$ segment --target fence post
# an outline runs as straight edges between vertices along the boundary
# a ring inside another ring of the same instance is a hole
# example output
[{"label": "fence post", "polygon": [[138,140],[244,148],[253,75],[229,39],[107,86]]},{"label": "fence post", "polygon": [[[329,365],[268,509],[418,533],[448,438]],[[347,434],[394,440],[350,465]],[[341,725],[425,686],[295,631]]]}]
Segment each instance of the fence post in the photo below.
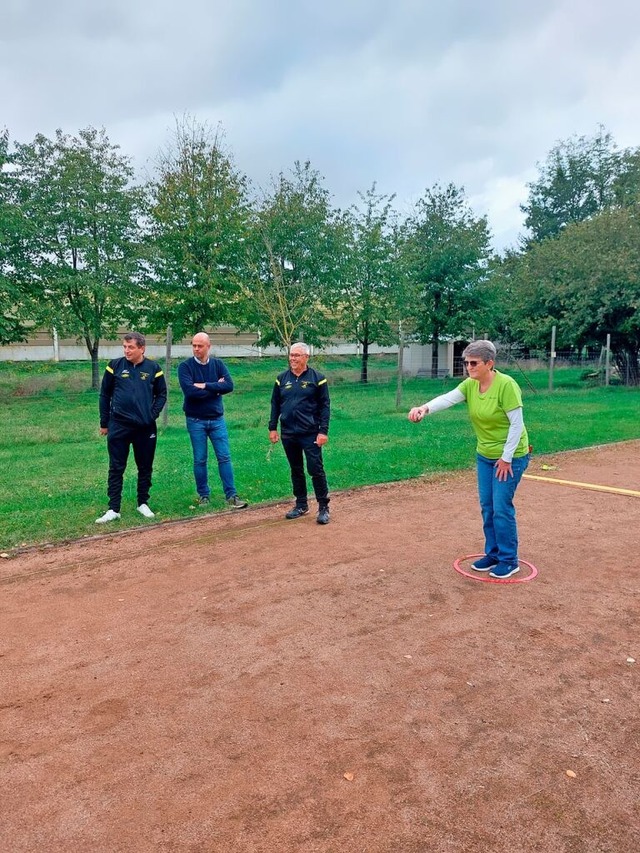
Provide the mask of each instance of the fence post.
[{"label": "fence post", "polygon": [[611,336],[608,332],[606,339],[605,364],[605,384],[607,387],[610,383],[610,346]]},{"label": "fence post", "polygon": [[552,325],[551,342],[551,348],[549,368],[549,384],[548,388],[549,392],[553,392],[553,382],[554,366],[556,355],[555,349],[556,341],[556,325]]}]

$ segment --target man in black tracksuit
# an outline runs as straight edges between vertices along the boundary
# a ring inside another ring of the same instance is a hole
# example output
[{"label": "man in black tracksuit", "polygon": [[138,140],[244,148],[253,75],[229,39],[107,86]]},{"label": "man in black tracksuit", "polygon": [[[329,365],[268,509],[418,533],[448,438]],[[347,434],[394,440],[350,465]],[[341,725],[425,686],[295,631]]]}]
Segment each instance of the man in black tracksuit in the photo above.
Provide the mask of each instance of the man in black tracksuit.
[{"label": "man in black tracksuit", "polygon": [[291,469],[291,480],[296,501],[295,505],[285,516],[289,519],[298,518],[308,513],[307,485],[303,463],[303,453],[306,458],[307,471],[311,477],[318,506],[317,522],[324,525],[330,521],[328,487],[322,459],[322,447],[327,443],[330,414],[330,402],[327,381],[324,376],[308,366],[309,348],[305,343],[292,344],[289,356],[290,367],[276,378],[271,400],[271,414],[269,424],[269,438],[274,445],[279,439],[277,428],[279,419],[283,446]]},{"label": "man in black tracksuit", "polygon": [[167,399],[167,388],[165,378],[159,364],[145,357],[145,337],[137,332],[124,334],[123,341],[124,357],[110,361],[103,376],[99,400],[100,420],[100,433],[107,436],[109,459],[108,487],[109,509],[95,523],[106,523],[119,518],[124,474],[131,445],[138,471],[137,490],[137,509],[144,517],[151,518],[155,515],[148,506],[153,463],[157,440],[156,421]]}]

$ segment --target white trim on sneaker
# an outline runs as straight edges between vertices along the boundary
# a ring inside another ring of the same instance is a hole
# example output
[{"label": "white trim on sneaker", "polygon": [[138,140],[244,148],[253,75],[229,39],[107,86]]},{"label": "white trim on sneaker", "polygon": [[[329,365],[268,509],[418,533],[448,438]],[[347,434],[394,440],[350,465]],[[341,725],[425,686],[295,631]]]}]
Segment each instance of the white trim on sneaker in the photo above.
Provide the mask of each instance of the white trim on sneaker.
[{"label": "white trim on sneaker", "polygon": [[151,518],[155,517],[155,513],[150,509],[145,502],[137,507],[137,511],[146,518]]},{"label": "white trim on sneaker", "polygon": [[507,579],[521,570],[519,564],[509,566],[509,565],[500,563],[489,572],[490,577],[501,579]]}]

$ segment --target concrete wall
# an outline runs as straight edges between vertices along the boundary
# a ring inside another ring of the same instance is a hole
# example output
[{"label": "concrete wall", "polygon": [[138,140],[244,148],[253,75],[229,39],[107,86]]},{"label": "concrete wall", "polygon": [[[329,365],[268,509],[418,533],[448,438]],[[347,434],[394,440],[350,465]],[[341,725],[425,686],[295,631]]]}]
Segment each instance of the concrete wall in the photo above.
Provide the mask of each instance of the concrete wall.
[{"label": "concrete wall", "polygon": [[[46,330],[37,330],[27,342],[0,347],[0,361],[89,361],[89,355],[85,345],[74,339],[58,339]],[[257,336],[253,333],[239,332],[232,326],[223,326],[209,332],[212,342],[212,351],[220,358],[276,356],[285,354],[282,349],[272,346],[259,348]],[[405,347],[403,357],[403,372],[409,376],[423,375],[431,377],[431,345],[411,344]],[[454,351],[457,343],[451,341],[439,344],[439,376],[454,375]],[[330,355],[360,355],[360,348],[354,344],[337,341],[323,347],[321,352]],[[146,352],[149,357],[158,359],[165,358],[166,346],[164,336],[146,336],[147,342]],[[114,359],[122,355],[121,339],[100,343],[100,360]],[[172,347],[172,359],[186,358],[192,354],[189,338],[179,341],[174,341]],[[397,354],[398,346],[380,347],[374,345],[370,349],[371,354]]]},{"label": "concrete wall", "polygon": [[[45,330],[39,330],[26,342],[0,347],[0,361],[89,361],[89,354],[84,343],[73,339],[58,339]],[[218,357],[255,357],[277,355],[282,355],[284,351],[280,348],[272,346],[261,348],[256,335],[252,333],[238,332],[231,326],[217,328],[209,332],[212,342],[212,350]],[[147,339],[146,354],[152,358],[163,358],[166,350],[165,337],[149,335]],[[359,354],[360,350],[356,345],[337,341],[322,348],[323,353],[333,355],[348,355]],[[102,361],[122,356],[122,340],[103,341],[100,346],[100,357]],[[174,341],[172,347],[172,358],[184,358],[192,354],[189,338],[179,341]],[[388,353],[397,354],[397,347],[382,347],[372,346],[370,350],[371,354]]]}]

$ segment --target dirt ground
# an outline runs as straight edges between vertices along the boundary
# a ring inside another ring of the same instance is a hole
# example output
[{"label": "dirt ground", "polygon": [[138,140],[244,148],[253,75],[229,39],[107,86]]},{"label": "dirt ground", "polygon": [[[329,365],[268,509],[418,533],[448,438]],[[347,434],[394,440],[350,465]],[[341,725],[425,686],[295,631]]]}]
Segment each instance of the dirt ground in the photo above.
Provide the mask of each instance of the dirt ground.
[{"label": "dirt ground", "polygon": [[[531,582],[489,583],[485,575],[470,579],[453,570],[454,559],[479,552],[482,540],[474,476],[465,473],[336,494],[329,527],[315,525],[314,517],[284,521],[284,503],[106,536],[68,546],[28,551],[0,562],[0,848],[13,853],[24,851],[214,851],[222,853],[286,853],[309,852],[402,853],[554,851],[636,853],[640,848],[640,618],[640,498],[524,479],[517,494],[522,556],[539,570]],[[640,491],[640,442],[534,459],[527,473]]]}]

